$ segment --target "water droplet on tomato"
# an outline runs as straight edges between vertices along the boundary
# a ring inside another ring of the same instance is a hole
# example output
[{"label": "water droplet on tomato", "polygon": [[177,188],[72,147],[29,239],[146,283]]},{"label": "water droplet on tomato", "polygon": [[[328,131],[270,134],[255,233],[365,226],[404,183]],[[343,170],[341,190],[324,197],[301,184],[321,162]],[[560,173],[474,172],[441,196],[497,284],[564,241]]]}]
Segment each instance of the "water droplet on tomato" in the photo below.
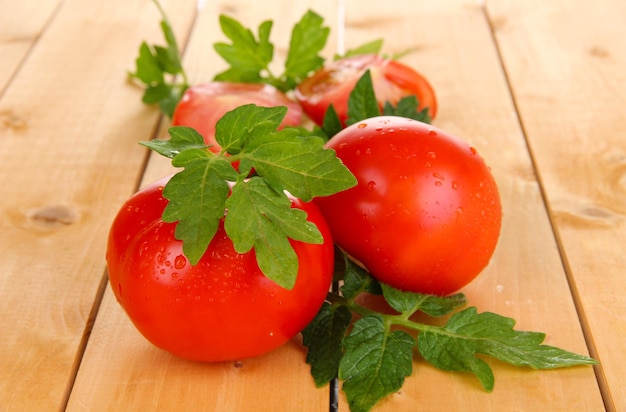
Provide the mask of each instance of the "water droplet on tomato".
[{"label": "water droplet on tomato", "polygon": [[374,181],[369,181],[367,184],[367,189],[370,191],[374,190],[376,187],[376,182]]},{"label": "water droplet on tomato", "polygon": [[429,135],[432,136],[437,136],[437,132],[433,129],[430,129],[428,132]]},{"label": "water droplet on tomato", "polygon": [[430,151],[430,152],[427,153],[427,157],[431,159],[435,159],[437,156],[435,152]]},{"label": "water droplet on tomato", "polygon": [[181,255],[176,256],[176,257],[174,261],[174,267],[177,269],[181,269],[185,267],[187,261],[184,255],[181,254]]},{"label": "water droplet on tomato", "polygon": [[477,151],[474,147],[470,147],[469,149],[471,154],[474,155],[478,154],[477,153]]},{"label": "water droplet on tomato", "polygon": [[367,124],[365,123],[360,123],[357,127],[360,129],[367,127]]},{"label": "water droplet on tomato", "polygon": [[455,180],[454,182],[453,180],[452,185],[453,190],[457,190],[458,188],[458,184]]},{"label": "water droplet on tomato", "polygon": [[439,187],[442,186],[443,183],[440,181],[435,181],[435,185]]}]

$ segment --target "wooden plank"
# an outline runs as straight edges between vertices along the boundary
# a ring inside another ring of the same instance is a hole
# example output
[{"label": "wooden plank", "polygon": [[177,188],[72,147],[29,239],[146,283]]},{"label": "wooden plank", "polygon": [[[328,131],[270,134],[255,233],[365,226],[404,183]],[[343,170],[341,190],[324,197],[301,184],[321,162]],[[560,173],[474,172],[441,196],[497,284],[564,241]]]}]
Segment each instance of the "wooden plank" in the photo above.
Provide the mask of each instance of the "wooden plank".
[{"label": "wooden plank", "polygon": [[[138,334],[115,300],[114,295],[107,290],[68,405],[67,411],[163,410],[248,411],[252,410],[319,411],[328,409],[329,390],[315,387],[305,360],[306,354],[298,337],[279,349],[261,357],[239,361],[210,364],[191,363],[174,357],[153,347]],[[321,2],[284,0],[272,3],[271,11],[263,1],[247,0],[234,3],[227,1],[209,1],[199,14],[185,54],[184,63],[192,84],[208,81],[217,73],[225,68],[224,64],[212,49],[213,42],[225,40],[218,26],[218,14],[225,13],[236,18],[255,30],[262,20],[273,19],[272,39],[277,45],[275,52],[279,63],[284,59],[291,28],[309,7],[324,15],[327,24],[332,26],[336,24],[335,2],[331,0]],[[151,156],[142,185],[173,172],[168,160],[159,156]],[[166,139],[167,120],[158,135]],[[335,52],[331,38],[327,47],[329,55]]]},{"label": "wooden plank", "polygon": [[48,21],[52,18],[60,0],[25,0],[18,2],[7,0],[0,0],[0,57],[0,94],[4,90],[10,79],[42,33]]},{"label": "wooden plank", "polygon": [[550,212],[578,299],[582,314],[586,319],[590,337],[602,364],[598,371],[606,399],[608,410],[626,410],[626,394],[623,365],[626,361],[623,344],[626,339],[626,300],[622,297],[626,286],[626,148],[626,113],[623,106],[626,100],[626,29],[624,22],[626,4],[619,0],[605,0],[591,3],[562,1],[488,2],[488,8],[522,120],[550,208]]},{"label": "wooden plank", "polygon": [[[474,146],[491,167],[500,189],[504,212],[503,227],[499,244],[491,264],[474,282],[464,289],[470,304],[482,311],[490,311],[515,318],[518,329],[547,332],[547,343],[581,353],[587,350],[558,250],[515,110],[480,1],[395,1],[390,4],[372,0],[355,0],[346,2],[346,47],[350,48],[377,37],[389,38],[384,51],[391,54],[409,49],[414,52],[402,59],[432,80],[439,99],[439,114],[434,124],[464,139]],[[540,372],[510,367],[498,362],[491,362],[496,380],[494,392],[486,394],[472,376],[439,371],[419,360],[414,362],[414,372],[400,391],[381,403],[376,411],[406,411],[419,409],[437,411],[493,411],[512,410],[535,411],[597,411],[604,409],[592,367],[586,367]],[[339,410],[348,410],[342,394]]]},{"label": "wooden plank", "polygon": [[[137,99],[137,91],[126,83],[125,72],[131,65],[141,39],[158,37],[158,13],[150,2],[139,0],[96,2],[89,0],[67,0],[62,6],[0,101],[0,113],[11,118],[11,122],[0,122],[0,173],[3,191],[0,206],[0,259],[3,263],[0,281],[0,317],[5,332],[0,337],[0,404],[3,411],[61,409],[80,354],[83,335],[103,275],[105,243],[109,225],[120,204],[135,188],[145,154],[135,151],[137,141],[151,137],[157,118],[154,111],[146,110]],[[194,2],[162,1],[173,13],[173,21],[177,28],[187,26],[194,11]]]}]

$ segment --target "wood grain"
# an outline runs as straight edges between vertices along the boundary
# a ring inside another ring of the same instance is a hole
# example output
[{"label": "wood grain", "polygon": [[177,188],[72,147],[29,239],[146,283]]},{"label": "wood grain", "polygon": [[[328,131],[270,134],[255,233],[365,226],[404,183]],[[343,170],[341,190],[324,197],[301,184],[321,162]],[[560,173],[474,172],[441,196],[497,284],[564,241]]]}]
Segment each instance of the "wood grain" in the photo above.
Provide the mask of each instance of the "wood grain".
[{"label": "wood grain", "polygon": [[514,4],[506,1],[488,2],[490,15],[496,23],[495,32],[529,144],[535,160],[567,269],[595,354],[601,362],[598,372],[609,410],[626,410],[626,390],[623,384],[626,356],[622,348],[626,337],[626,301],[623,296],[626,285],[626,124],[624,105],[626,101],[626,45],[621,39],[626,38],[625,16],[626,6],[623,2],[606,0],[592,3],[560,1],[548,2],[532,1]]},{"label": "wood grain", "polygon": [[[139,0],[102,2],[86,0],[68,0],[63,3],[23,65],[0,100],[0,113],[11,118],[11,122],[0,122],[0,175],[2,179],[2,199],[0,203],[0,260],[3,266],[0,281],[0,317],[4,331],[0,338],[0,410],[54,410],[62,407],[73,379],[85,329],[103,276],[105,243],[109,225],[120,203],[134,190],[146,152],[136,150],[137,140],[151,137],[157,118],[139,102],[135,89],[125,82],[125,72],[131,65],[141,38],[157,36],[159,16],[151,3]],[[193,8],[178,5],[174,23],[179,29],[193,13]]]},{"label": "wood grain", "polygon": [[[7,0],[0,0],[0,57],[0,95],[12,77],[26,58],[29,52],[33,48],[41,34],[45,29],[47,23],[53,17],[60,0],[25,0],[18,2]],[[5,117],[0,114],[0,119],[7,121]]]}]

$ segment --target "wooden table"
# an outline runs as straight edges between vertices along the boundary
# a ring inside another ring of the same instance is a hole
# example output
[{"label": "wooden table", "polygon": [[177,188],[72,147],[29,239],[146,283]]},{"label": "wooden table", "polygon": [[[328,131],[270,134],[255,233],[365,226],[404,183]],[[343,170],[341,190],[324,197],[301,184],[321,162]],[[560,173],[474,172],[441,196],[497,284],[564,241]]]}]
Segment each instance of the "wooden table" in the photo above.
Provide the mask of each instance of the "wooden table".
[{"label": "wooden table", "polygon": [[[384,36],[386,52],[414,51],[403,59],[426,75],[435,86],[441,108],[434,124],[470,142],[488,160],[500,188],[505,213],[501,238],[493,260],[481,276],[463,290],[473,306],[517,319],[517,329],[547,332],[547,343],[596,357],[601,365],[539,372],[491,362],[497,379],[494,393],[486,394],[472,376],[439,371],[419,360],[402,390],[378,405],[376,411],[626,411],[626,350],[626,250],[626,2],[619,0],[580,1],[568,0],[346,0],[208,1],[198,12],[195,1],[161,0],[185,52],[185,65],[193,83],[207,81],[224,67],[210,45],[222,39],[217,22],[218,13],[228,13],[253,28],[266,18],[275,20],[272,38],[281,57],[292,25],[309,7],[323,15],[332,29],[326,55]],[[271,354],[239,363],[199,364],[182,361],[153,347],[137,333],[109,290],[105,269],[105,243],[110,223],[123,201],[142,185],[171,171],[168,161],[151,156],[136,142],[166,135],[158,111],[140,103],[140,91],[125,81],[141,40],[161,43],[158,11],[149,0],[0,0],[0,411],[328,411],[330,389],[315,389],[298,338]],[[348,411],[345,397],[339,396],[339,411]]]}]

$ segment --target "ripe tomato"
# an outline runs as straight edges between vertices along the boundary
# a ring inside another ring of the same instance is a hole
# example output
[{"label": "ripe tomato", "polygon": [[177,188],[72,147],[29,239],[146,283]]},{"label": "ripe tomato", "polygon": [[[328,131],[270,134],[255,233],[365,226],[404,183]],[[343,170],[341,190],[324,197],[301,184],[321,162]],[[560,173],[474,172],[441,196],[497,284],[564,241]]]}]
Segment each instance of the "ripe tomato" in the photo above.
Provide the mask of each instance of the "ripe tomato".
[{"label": "ripe tomato", "polygon": [[332,280],[333,266],[333,244],[329,230],[316,206],[293,199],[293,206],[306,210],[309,220],[317,225],[326,240],[322,245],[307,244],[296,241],[291,242],[299,258],[299,271],[294,289],[286,290],[264,276],[258,267],[254,253],[237,254],[221,226],[199,264],[191,266],[183,254],[182,243],[174,238],[175,224],[162,222],[161,214],[168,201],[162,197],[162,190],[169,177],[153,183],[137,193],[124,204],[112,224],[108,242],[107,259],[110,284],[117,299],[139,331],[153,344],[182,358],[198,361],[223,361],[240,359],[260,355],[279,347],[300,332],[313,318],[323,303]]},{"label": "ripe tomato", "polygon": [[270,85],[226,82],[211,82],[193,86],[187,89],[177,106],[173,114],[172,121],[172,126],[186,126],[194,128],[205,138],[205,142],[210,145],[213,152],[218,152],[220,148],[215,139],[215,124],[225,113],[241,105],[253,103],[265,107],[285,106],[289,109],[281,126],[296,126],[300,124],[302,115],[302,110],[298,103],[290,99],[277,89]]},{"label": "ripe tomato", "polygon": [[420,110],[428,107],[431,118],[435,117],[437,110],[437,104],[434,91],[429,82],[420,74],[410,67],[394,60],[384,58],[374,54],[367,54],[340,59],[331,63],[303,81],[295,90],[295,95],[305,113],[317,124],[321,126],[328,106],[332,104],[339,118],[344,125],[347,118],[348,104],[349,97],[359,78],[369,69],[372,77],[372,82],[377,99],[381,108],[388,101],[395,105],[403,97],[414,94],[418,100]]},{"label": "ripe tomato", "polygon": [[501,205],[497,187],[489,169],[474,148],[441,130],[421,122],[399,117],[384,116],[366,120],[348,127],[328,141],[327,146],[336,150],[337,155],[358,179],[358,186],[328,197],[315,199],[331,229],[335,242],[350,255],[360,262],[379,280],[400,289],[423,293],[445,295],[456,291],[474,279],[489,262],[498,240],[501,224]]}]

